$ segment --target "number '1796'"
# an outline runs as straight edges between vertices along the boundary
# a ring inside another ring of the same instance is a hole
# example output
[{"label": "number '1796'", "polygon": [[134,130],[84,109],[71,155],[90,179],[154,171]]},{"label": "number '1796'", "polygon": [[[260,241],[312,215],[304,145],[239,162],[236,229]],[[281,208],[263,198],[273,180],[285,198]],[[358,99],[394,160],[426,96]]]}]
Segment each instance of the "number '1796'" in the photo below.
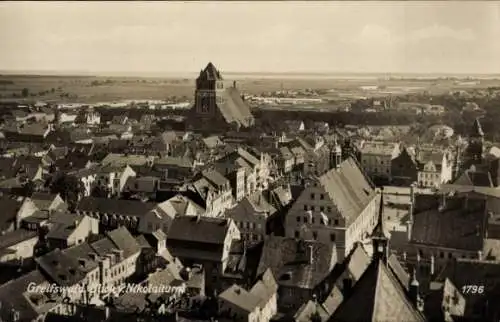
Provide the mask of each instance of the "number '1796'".
[{"label": "number '1796'", "polygon": [[479,285],[474,284],[470,285],[466,285],[462,286],[462,292],[464,295],[471,294],[483,294],[485,290],[483,285]]}]

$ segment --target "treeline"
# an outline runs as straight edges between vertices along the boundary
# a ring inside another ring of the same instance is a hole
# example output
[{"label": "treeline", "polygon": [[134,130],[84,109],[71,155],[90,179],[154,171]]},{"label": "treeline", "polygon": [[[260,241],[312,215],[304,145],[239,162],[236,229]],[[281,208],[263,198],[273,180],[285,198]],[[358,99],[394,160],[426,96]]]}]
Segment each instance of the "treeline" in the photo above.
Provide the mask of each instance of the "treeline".
[{"label": "treeline", "polygon": [[425,115],[421,116],[411,112],[387,111],[374,113],[333,111],[331,112],[318,111],[290,110],[267,110],[261,109],[254,112],[255,117],[259,119],[261,124],[272,126],[277,122],[281,123],[285,120],[300,120],[306,122],[325,122],[335,126],[342,126],[350,124],[359,125],[410,125],[416,122],[422,122],[428,120],[436,121],[435,117],[432,119]]},{"label": "treeline", "polygon": [[118,108],[100,107],[96,107],[95,110],[100,113],[102,122],[111,121],[114,116],[126,115],[132,119],[140,120],[143,115],[148,114],[154,115],[158,117],[173,116],[177,115],[180,116],[185,116],[187,111],[181,110],[167,110],[169,109],[161,110],[152,110],[140,108]]},{"label": "treeline", "polygon": [[[342,127],[346,125],[381,126],[412,125],[425,129],[433,125],[438,124],[448,125],[454,129],[457,134],[463,135],[467,135],[471,128],[475,115],[452,112],[448,112],[441,116],[433,115],[418,115],[414,113],[403,111],[387,111],[374,113],[358,112],[332,112],[276,110],[258,110],[253,113],[258,120],[258,126],[264,131],[269,132],[281,128],[284,120],[291,120],[304,121],[306,126],[310,126],[315,122],[327,122],[332,126],[337,126]],[[500,108],[494,116],[490,114],[480,120],[487,140],[500,141]]]}]

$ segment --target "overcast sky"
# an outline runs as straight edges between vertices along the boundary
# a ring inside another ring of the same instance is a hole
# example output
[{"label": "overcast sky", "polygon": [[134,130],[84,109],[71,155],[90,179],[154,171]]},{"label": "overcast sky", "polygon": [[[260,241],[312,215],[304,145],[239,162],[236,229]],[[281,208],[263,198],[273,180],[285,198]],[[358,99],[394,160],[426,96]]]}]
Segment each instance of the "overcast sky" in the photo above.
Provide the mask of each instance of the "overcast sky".
[{"label": "overcast sky", "polygon": [[141,73],[162,72],[197,72],[210,60],[223,71],[246,72],[345,72],[500,73],[500,2],[420,2],[224,2],[165,2],[161,3],[145,2],[90,2],[86,3],[48,2],[0,2],[0,70],[34,70]]}]

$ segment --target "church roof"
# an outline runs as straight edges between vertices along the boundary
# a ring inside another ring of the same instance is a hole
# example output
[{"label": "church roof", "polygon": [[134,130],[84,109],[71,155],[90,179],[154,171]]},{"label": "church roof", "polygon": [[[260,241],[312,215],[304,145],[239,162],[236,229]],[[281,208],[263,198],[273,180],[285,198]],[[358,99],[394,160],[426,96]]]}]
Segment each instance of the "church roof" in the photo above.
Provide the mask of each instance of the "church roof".
[{"label": "church roof", "polygon": [[409,322],[414,321],[424,321],[425,319],[411,302],[404,289],[390,269],[380,260],[374,260],[366,270],[361,278],[355,285],[350,296],[345,299],[335,312],[329,321],[383,321],[387,322],[391,321],[398,322],[405,321]]},{"label": "church roof", "polygon": [[229,87],[231,88],[226,88],[222,95],[222,103],[218,103],[217,105],[219,109],[227,123],[236,123],[243,127],[249,127],[253,125],[254,119],[249,107],[242,98],[240,93],[237,88],[233,87]]}]

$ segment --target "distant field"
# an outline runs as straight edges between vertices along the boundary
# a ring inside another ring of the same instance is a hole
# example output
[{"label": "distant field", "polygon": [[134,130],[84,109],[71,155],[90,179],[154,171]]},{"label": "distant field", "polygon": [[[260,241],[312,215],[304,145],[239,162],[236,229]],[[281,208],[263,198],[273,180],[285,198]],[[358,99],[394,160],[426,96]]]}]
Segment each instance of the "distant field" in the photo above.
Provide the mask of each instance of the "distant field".
[{"label": "distant field", "polygon": [[[0,100],[19,99],[25,99],[64,102],[86,102],[91,103],[107,101],[115,101],[127,99],[144,99],[161,100],[174,96],[191,99],[194,91],[194,79],[154,78],[67,76],[44,76],[0,75]],[[316,79],[307,78],[303,79],[293,78],[267,78],[256,78],[236,79],[238,88],[249,94],[259,94],[263,92],[284,89],[290,90],[299,89],[330,89],[336,91],[330,96],[334,97],[341,93],[356,96],[369,96],[388,95],[388,93],[401,93],[427,90],[431,93],[446,92],[453,89],[457,90],[484,87],[500,86],[500,80],[484,80],[478,85],[456,85],[453,81],[447,80],[385,80],[363,79],[329,79],[324,77]],[[386,90],[361,90],[360,86],[385,86]],[[24,88],[28,89],[28,96],[23,98],[22,92]]]}]

